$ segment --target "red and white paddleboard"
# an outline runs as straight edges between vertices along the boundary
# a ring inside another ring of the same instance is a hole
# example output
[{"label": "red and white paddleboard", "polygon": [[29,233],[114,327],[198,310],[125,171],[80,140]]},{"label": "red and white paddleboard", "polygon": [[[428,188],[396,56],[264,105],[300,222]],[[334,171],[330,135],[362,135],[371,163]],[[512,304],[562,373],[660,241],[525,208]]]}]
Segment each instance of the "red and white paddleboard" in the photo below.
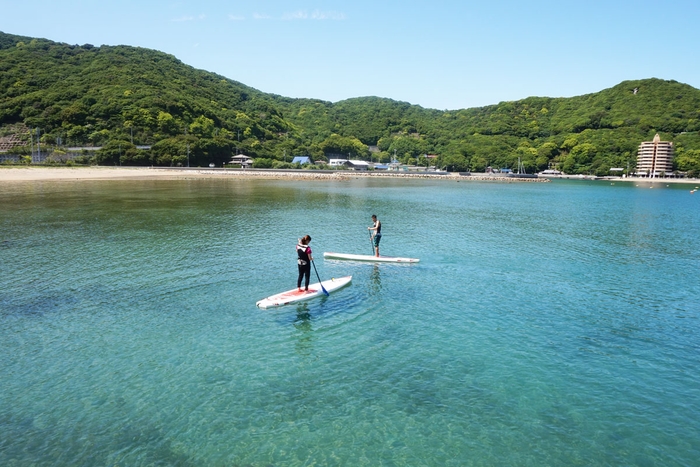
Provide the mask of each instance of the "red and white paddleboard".
[{"label": "red and white paddleboard", "polygon": [[318,283],[310,284],[308,291],[299,292],[296,288],[291,290],[274,295],[255,302],[257,306],[264,309],[307,300],[324,295],[321,285],[322,284],[326,291],[330,293],[338,289],[343,287],[351,282],[352,276],[344,276],[346,277],[334,278]]}]

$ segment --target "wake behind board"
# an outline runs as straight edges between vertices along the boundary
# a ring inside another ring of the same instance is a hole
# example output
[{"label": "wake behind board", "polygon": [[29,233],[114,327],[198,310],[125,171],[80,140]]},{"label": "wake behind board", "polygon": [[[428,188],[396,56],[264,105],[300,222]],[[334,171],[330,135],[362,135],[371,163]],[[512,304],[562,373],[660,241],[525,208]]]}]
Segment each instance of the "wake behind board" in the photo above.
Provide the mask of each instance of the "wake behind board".
[{"label": "wake behind board", "polygon": [[328,252],[324,252],[324,258],[330,259],[375,262],[404,263],[418,263],[420,260],[416,258],[411,258],[387,256],[380,256],[351,254]]},{"label": "wake behind board", "polygon": [[328,293],[330,293],[345,286],[351,282],[352,276],[343,276],[345,277],[335,278],[318,283],[310,284],[308,291],[299,292],[296,288],[291,290],[274,295],[255,302],[257,306],[264,309],[312,299],[324,295],[320,285],[321,283]]}]

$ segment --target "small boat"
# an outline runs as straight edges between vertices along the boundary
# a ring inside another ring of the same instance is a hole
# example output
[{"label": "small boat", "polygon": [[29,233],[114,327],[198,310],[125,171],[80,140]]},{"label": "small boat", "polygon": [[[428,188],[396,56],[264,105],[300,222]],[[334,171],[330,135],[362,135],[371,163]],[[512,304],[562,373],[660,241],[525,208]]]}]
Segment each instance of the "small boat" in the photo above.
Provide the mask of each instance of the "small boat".
[{"label": "small boat", "polygon": [[325,290],[330,293],[343,287],[351,282],[353,276],[343,276],[345,277],[336,278],[309,285],[308,291],[303,290],[300,292],[296,288],[285,292],[279,293],[263,299],[256,302],[256,306],[263,309],[285,305],[292,303],[309,300],[321,296],[325,295],[321,286],[322,285]]},{"label": "small boat", "polygon": [[420,260],[416,258],[396,257],[390,256],[381,256],[367,255],[351,254],[328,252],[324,252],[324,259],[349,260],[353,261],[374,262],[403,263],[418,263]]}]

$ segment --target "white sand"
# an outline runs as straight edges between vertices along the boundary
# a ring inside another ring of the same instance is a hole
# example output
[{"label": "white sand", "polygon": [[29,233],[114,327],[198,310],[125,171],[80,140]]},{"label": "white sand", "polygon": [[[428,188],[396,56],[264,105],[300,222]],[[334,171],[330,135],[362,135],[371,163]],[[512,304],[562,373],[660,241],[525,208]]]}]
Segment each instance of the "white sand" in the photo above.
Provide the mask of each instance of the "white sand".
[{"label": "white sand", "polygon": [[[457,174],[443,175],[427,173],[395,172],[361,172],[347,171],[317,172],[301,170],[297,171],[261,171],[253,169],[240,170],[236,169],[182,168],[118,167],[0,167],[0,181],[98,180],[135,179],[184,179],[207,178],[246,178],[279,179],[328,180],[344,180],[351,178],[367,177],[422,178],[477,180],[484,180],[505,182],[518,181],[513,179],[490,177],[481,177],[479,173],[474,176],[461,177]],[[541,179],[530,179],[527,181],[548,181]]]},{"label": "white sand", "polygon": [[[306,171],[272,172],[258,171],[254,169],[240,170],[231,169],[183,168],[115,167],[4,167],[0,166],[0,182],[28,181],[93,180],[144,179],[150,180],[161,179],[229,178],[297,179],[312,180],[341,180],[366,176],[379,177],[414,178],[429,178],[453,180],[491,181],[508,183],[524,181],[545,182],[550,180],[541,178],[518,179],[474,173],[470,176],[461,176],[457,174],[441,175],[427,173],[393,172],[364,172],[342,171],[330,173],[322,173]],[[624,182],[640,185],[650,185],[680,183],[700,185],[700,179],[660,179],[638,178],[619,178],[604,180],[611,183]],[[551,178],[577,179],[576,175]]]},{"label": "white sand", "polygon": [[154,179],[166,177],[178,178],[184,175],[178,171],[164,171],[147,168],[90,167],[76,167],[72,168],[68,167],[2,167],[0,170],[0,181],[30,181],[53,180],[85,180],[139,178]]},{"label": "white sand", "polygon": [[309,171],[271,172],[258,171],[251,169],[246,170],[197,168],[162,168],[140,167],[103,167],[93,166],[91,167],[0,167],[0,182],[25,181],[111,180],[128,179],[143,179],[148,180],[167,179],[238,178],[285,179],[303,179],[307,180],[320,179],[333,179],[338,180],[359,175],[355,172],[318,173]]}]

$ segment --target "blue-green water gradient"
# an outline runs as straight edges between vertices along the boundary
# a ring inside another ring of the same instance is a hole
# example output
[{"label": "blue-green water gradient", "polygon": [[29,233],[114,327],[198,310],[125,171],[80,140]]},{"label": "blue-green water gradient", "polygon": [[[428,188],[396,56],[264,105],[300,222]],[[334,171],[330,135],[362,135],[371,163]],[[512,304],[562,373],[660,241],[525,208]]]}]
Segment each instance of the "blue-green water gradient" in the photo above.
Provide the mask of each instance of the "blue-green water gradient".
[{"label": "blue-green water gradient", "polygon": [[[581,182],[495,184],[471,182],[360,178],[343,181],[190,180],[5,183],[0,190],[0,466],[67,465],[289,466],[640,465],[649,466],[700,465],[700,196],[683,187]],[[352,274],[352,284],[327,298],[269,310],[256,309],[256,300],[296,286],[295,242],[303,234],[311,234],[315,263],[322,279]],[[322,251],[371,254],[367,228],[373,213],[383,222],[382,255],[420,257],[418,265],[373,264],[323,260]]]}]

